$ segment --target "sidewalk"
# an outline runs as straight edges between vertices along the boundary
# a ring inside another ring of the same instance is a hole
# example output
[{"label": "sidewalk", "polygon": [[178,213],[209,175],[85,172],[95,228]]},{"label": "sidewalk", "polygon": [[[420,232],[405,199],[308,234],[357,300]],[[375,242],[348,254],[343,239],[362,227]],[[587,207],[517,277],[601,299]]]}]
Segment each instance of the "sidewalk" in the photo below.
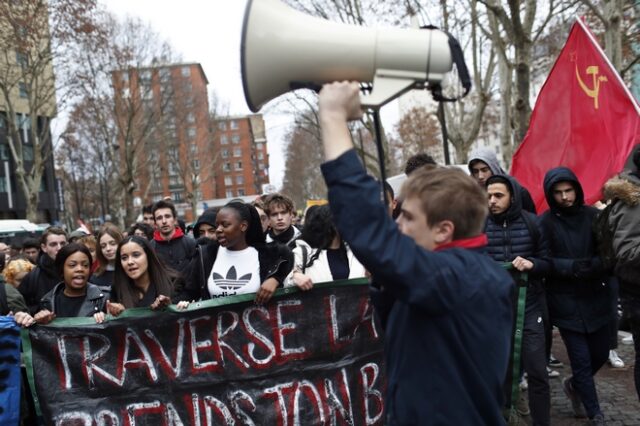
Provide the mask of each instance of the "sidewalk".
[{"label": "sidewalk", "polygon": [[[636,394],[633,378],[633,368],[634,354],[633,345],[625,345],[621,343],[621,335],[619,338],[618,353],[625,363],[625,367],[620,369],[613,369],[607,362],[596,375],[596,386],[601,406],[608,426],[635,426],[640,425],[640,403]],[[569,402],[562,389],[562,379],[572,374],[564,345],[557,330],[554,330],[554,338],[552,350],[553,354],[564,363],[564,368],[555,369],[560,372],[560,377],[550,378],[551,394],[551,424],[555,426],[574,426],[586,424],[586,419],[575,419]]]}]

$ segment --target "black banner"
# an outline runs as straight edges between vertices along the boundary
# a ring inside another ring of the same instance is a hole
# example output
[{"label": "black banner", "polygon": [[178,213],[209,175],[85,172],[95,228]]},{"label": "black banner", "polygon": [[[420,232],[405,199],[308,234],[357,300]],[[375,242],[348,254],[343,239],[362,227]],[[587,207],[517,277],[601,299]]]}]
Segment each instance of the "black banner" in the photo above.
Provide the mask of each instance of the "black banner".
[{"label": "black banner", "polygon": [[359,281],[316,286],[309,292],[281,290],[268,305],[258,306],[253,303],[254,294],[192,304],[188,311],[178,312],[171,308],[164,312],[136,309],[125,311],[123,316],[100,325],[92,323],[93,319],[63,319],[46,326],[36,326],[23,334],[33,389],[48,425],[208,425],[219,424],[242,425],[383,424],[384,377],[382,337],[375,321],[366,285]]}]

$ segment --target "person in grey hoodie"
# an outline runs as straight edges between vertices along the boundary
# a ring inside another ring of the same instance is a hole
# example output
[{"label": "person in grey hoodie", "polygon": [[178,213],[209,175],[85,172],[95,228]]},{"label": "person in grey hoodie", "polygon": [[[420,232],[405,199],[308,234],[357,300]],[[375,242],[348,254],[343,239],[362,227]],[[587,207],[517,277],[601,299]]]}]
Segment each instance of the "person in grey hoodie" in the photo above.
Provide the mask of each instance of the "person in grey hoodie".
[{"label": "person in grey hoodie", "polygon": [[[488,148],[479,148],[471,152],[469,159],[468,166],[470,174],[478,183],[481,187],[485,188],[486,182],[488,178],[494,175],[508,175],[500,165],[495,152]],[[520,185],[522,189],[521,193],[522,209],[530,212],[536,214],[536,208],[531,196],[527,189]]]}]

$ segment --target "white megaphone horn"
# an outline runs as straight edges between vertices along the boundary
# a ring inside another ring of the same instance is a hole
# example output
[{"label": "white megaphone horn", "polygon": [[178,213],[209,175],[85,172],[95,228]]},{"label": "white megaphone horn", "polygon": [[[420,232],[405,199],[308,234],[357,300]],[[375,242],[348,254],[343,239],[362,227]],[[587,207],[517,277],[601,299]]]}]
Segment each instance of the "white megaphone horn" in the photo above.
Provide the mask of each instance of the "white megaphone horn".
[{"label": "white megaphone horn", "polygon": [[241,62],[243,85],[247,105],[255,113],[267,102],[289,91],[304,87],[318,90],[325,83],[346,80],[374,84],[371,93],[361,97],[363,107],[378,108],[410,89],[438,86],[445,74],[452,69],[452,51],[450,47],[450,37],[444,32],[434,29],[402,29],[394,28],[376,29],[333,22],[299,12],[276,0],[247,0],[242,33]]}]

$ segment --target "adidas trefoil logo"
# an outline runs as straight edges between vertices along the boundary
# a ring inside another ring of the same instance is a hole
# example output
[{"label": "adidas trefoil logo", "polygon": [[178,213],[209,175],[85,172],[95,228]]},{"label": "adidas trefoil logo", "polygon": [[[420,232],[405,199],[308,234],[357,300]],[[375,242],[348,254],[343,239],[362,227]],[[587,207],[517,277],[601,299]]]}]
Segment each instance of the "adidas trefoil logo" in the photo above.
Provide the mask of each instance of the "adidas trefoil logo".
[{"label": "adidas trefoil logo", "polygon": [[213,279],[217,286],[224,290],[236,290],[242,287],[248,283],[252,277],[252,273],[249,273],[238,278],[237,277],[237,272],[234,265],[232,266],[227,273],[226,278],[214,272],[213,275]]}]

